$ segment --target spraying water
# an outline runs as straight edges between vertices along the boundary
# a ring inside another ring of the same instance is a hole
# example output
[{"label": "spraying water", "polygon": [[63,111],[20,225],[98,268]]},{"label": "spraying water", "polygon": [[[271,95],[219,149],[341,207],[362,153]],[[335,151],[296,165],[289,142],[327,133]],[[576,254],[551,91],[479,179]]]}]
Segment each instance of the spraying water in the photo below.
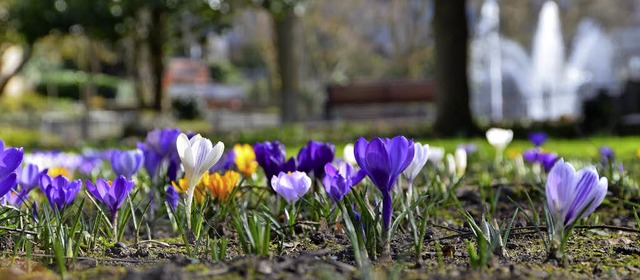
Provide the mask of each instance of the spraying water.
[{"label": "spraying water", "polygon": [[494,121],[502,119],[518,120],[522,118],[541,121],[557,119],[564,116],[575,118],[580,115],[583,100],[593,97],[598,90],[618,84],[612,64],[615,51],[611,40],[595,22],[585,19],[580,23],[572,44],[571,55],[565,61],[565,49],[562,37],[558,5],[552,1],[545,2],[540,12],[538,22],[534,36],[531,57],[517,42],[499,36],[497,26],[499,9],[495,0],[486,0],[482,7],[481,18],[477,26],[476,36],[471,45],[472,108],[476,116],[487,117]]}]

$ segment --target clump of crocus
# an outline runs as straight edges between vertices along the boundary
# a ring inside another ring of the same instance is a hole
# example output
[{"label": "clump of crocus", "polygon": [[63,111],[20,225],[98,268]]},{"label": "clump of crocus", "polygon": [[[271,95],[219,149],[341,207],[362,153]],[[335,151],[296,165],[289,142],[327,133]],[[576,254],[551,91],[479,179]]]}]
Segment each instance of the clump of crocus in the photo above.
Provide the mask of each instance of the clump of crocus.
[{"label": "clump of crocus", "polygon": [[502,155],[506,147],[513,139],[513,131],[509,129],[495,128],[490,128],[486,133],[486,137],[490,145],[492,145],[496,150],[496,163],[499,163],[502,159]]},{"label": "clump of crocus", "polygon": [[430,155],[430,149],[428,144],[423,144],[416,142],[414,144],[414,156],[411,162],[407,167],[402,173],[407,181],[408,185],[407,196],[411,199],[413,190],[412,189],[413,183],[416,178],[428,160]]},{"label": "clump of crocus", "polygon": [[191,207],[196,185],[202,177],[220,158],[224,151],[224,143],[218,142],[214,147],[210,140],[202,137],[199,133],[190,139],[182,132],[176,140],[176,147],[184,169],[185,177],[189,184],[185,205],[186,214],[187,218],[188,228],[191,229]]},{"label": "clump of crocus", "polygon": [[280,172],[278,176],[273,176],[271,179],[271,185],[274,191],[281,196],[290,204],[294,203],[304,196],[307,193],[311,186],[311,180],[306,173],[298,171],[288,173]]},{"label": "clump of crocus", "polygon": [[131,179],[132,177],[138,170],[142,165],[144,156],[142,150],[132,150],[126,151],[116,150],[112,150],[110,160],[112,168],[116,176],[123,176],[128,179]]},{"label": "clump of crocus", "polygon": [[341,201],[345,195],[349,193],[352,187],[356,185],[363,180],[366,175],[364,171],[362,170],[355,171],[353,167],[348,163],[344,162],[337,168],[330,163],[325,164],[325,175],[322,182],[326,192],[335,204]]},{"label": "clump of crocus", "polygon": [[113,230],[114,239],[117,241],[118,232],[117,217],[118,211],[123,203],[130,193],[134,185],[134,181],[127,179],[124,175],[119,175],[113,182],[100,178],[96,179],[95,186],[90,180],[86,180],[86,187],[90,194],[105,205],[109,209],[111,216],[111,223]]},{"label": "clump of crocus", "polygon": [[258,162],[256,160],[256,155],[253,149],[253,147],[247,144],[236,144],[233,148],[234,160],[235,164],[238,169],[243,175],[247,177],[251,177],[256,171],[258,166]]},{"label": "clump of crocus", "polygon": [[560,159],[550,171],[546,185],[546,192],[547,206],[549,210],[547,219],[548,223],[547,226],[550,240],[549,257],[555,259],[563,260],[566,242],[576,221],[586,217],[594,211],[603,201],[607,191],[608,185],[607,177],[600,178],[594,166],[586,167],[576,172],[573,166],[562,159]]},{"label": "clump of crocus", "polygon": [[288,172],[296,170],[296,163],[295,158],[286,159],[286,151],[284,145],[277,141],[270,142],[266,141],[264,142],[254,144],[254,151],[256,155],[256,159],[259,164],[264,170],[268,183],[272,188],[271,182],[271,178],[277,175],[281,172]]},{"label": "clump of crocus", "polygon": [[407,139],[403,136],[397,136],[392,139],[373,138],[369,143],[365,138],[361,137],[356,141],[354,153],[358,164],[380,191],[383,197],[382,218],[383,226],[381,250],[382,259],[390,260],[390,243],[389,245],[391,217],[393,209],[392,205],[391,190],[400,174],[409,166],[413,159],[415,151],[413,141]]},{"label": "clump of crocus", "polygon": [[535,147],[541,147],[542,145],[548,138],[547,134],[543,132],[530,132],[528,136],[529,141],[533,143]]},{"label": "clump of crocus", "polygon": [[238,183],[240,178],[240,174],[232,170],[230,170],[221,175],[220,173],[216,172],[207,177],[208,182],[206,186],[209,190],[210,194],[220,202],[224,202],[228,200],[229,196],[235,187]]},{"label": "clump of crocus", "polygon": [[225,172],[225,171],[233,169],[236,165],[235,160],[235,153],[233,149],[232,150],[224,152],[221,157],[209,170],[210,173],[221,172]]},{"label": "clump of crocus", "polygon": [[330,143],[326,143],[315,141],[309,141],[306,146],[302,147],[299,152],[297,158],[297,170],[309,174],[313,172],[315,178],[319,179],[323,178],[325,165],[333,161],[335,152],[335,146]]},{"label": "clump of crocus", "polygon": [[46,196],[51,207],[60,211],[66,206],[72,203],[82,184],[81,180],[69,181],[65,176],[59,175],[53,178],[46,174],[42,174],[40,177],[40,183],[39,185],[42,191]]}]

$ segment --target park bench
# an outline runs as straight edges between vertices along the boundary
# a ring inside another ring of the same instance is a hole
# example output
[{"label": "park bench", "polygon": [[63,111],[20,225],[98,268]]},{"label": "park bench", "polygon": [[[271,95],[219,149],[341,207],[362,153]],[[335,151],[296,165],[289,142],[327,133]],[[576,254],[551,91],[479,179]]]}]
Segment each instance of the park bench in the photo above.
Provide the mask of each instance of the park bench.
[{"label": "park bench", "polygon": [[[377,117],[389,117],[425,114],[425,105],[436,101],[435,86],[433,81],[376,81],[374,82],[356,82],[345,85],[330,84],[327,88],[327,92],[328,96],[325,105],[325,117],[327,120],[339,118],[350,118],[355,114],[339,114],[339,110],[343,108],[354,109],[375,108],[372,110],[379,110],[371,113]],[[383,111],[383,109],[388,109],[392,105],[397,105],[393,111]]]}]

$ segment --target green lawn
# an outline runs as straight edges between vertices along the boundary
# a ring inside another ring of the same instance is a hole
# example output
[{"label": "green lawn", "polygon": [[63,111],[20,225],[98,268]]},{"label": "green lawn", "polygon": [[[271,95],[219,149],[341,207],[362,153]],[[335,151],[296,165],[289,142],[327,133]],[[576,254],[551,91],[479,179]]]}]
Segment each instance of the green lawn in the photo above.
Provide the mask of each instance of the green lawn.
[{"label": "green lawn", "polygon": [[[585,159],[590,159],[594,160],[599,159],[599,148],[604,145],[611,147],[614,151],[617,158],[621,160],[629,160],[637,158],[637,151],[640,147],[640,136],[635,136],[631,137],[596,137],[580,139],[549,139],[543,146],[544,151],[554,152],[565,158]],[[480,158],[493,158],[494,150],[484,138],[461,139],[417,139],[420,143],[443,147],[448,153],[452,153],[459,144],[472,143],[476,145]],[[512,142],[507,148],[505,154],[508,156],[515,153],[520,153],[533,146],[528,140],[518,139]],[[287,146],[287,155],[296,155],[300,146]],[[346,143],[338,143],[336,146],[336,152],[337,156],[341,157]]]}]

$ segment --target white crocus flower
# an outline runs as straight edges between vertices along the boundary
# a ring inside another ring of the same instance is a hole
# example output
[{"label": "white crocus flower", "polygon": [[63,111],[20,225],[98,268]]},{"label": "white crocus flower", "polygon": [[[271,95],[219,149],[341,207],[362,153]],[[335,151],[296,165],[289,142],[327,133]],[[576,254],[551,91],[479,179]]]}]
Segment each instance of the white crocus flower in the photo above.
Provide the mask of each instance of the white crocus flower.
[{"label": "white crocus flower", "polygon": [[495,128],[490,128],[486,133],[486,137],[488,141],[496,150],[496,163],[500,163],[502,160],[502,154],[507,145],[513,140],[513,131],[509,129]]},{"label": "white crocus flower", "polygon": [[513,140],[513,131],[509,129],[494,128],[490,128],[486,133],[486,137],[489,143],[497,149],[504,150],[509,143]]},{"label": "white crocus flower", "polygon": [[452,178],[455,176],[456,172],[456,164],[454,156],[451,154],[446,154],[446,164],[448,173]]},{"label": "white crocus flower", "polygon": [[196,184],[200,181],[206,171],[208,171],[222,156],[224,149],[224,143],[218,142],[214,147],[210,140],[202,137],[199,133],[190,139],[182,132],[176,140],[176,147],[183,166],[184,171],[189,187],[187,191],[187,196],[185,202],[188,226],[189,230],[191,227],[191,207]]},{"label": "white crocus flower", "polygon": [[357,166],[358,165],[354,154],[354,145],[350,143],[346,145],[345,146],[343,152],[343,157],[346,162],[353,166]]},{"label": "white crocus flower", "polygon": [[441,162],[444,157],[445,153],[445,149],[441,147],[435,147],[431,146],[429,150],[429,156],[428,161],[436,165]]},{"label": "white crocus flower", "polygon": [[413,182],[423,168],[427,161],[430,155],[430,149],[428,144],[423,145],[418,142],[414,142],[414,156],[411,163],[408,166],[403,172],[404,176],[408,182],[408,194],[410,198],[412,194],[412,186]]},{"label": "white crocus flower", "polygon": [[457,148],[454,155],[456,170],[456,172],[458,176],[462,176],[466,172],[467,162],[467,154],[464,148]]}]

